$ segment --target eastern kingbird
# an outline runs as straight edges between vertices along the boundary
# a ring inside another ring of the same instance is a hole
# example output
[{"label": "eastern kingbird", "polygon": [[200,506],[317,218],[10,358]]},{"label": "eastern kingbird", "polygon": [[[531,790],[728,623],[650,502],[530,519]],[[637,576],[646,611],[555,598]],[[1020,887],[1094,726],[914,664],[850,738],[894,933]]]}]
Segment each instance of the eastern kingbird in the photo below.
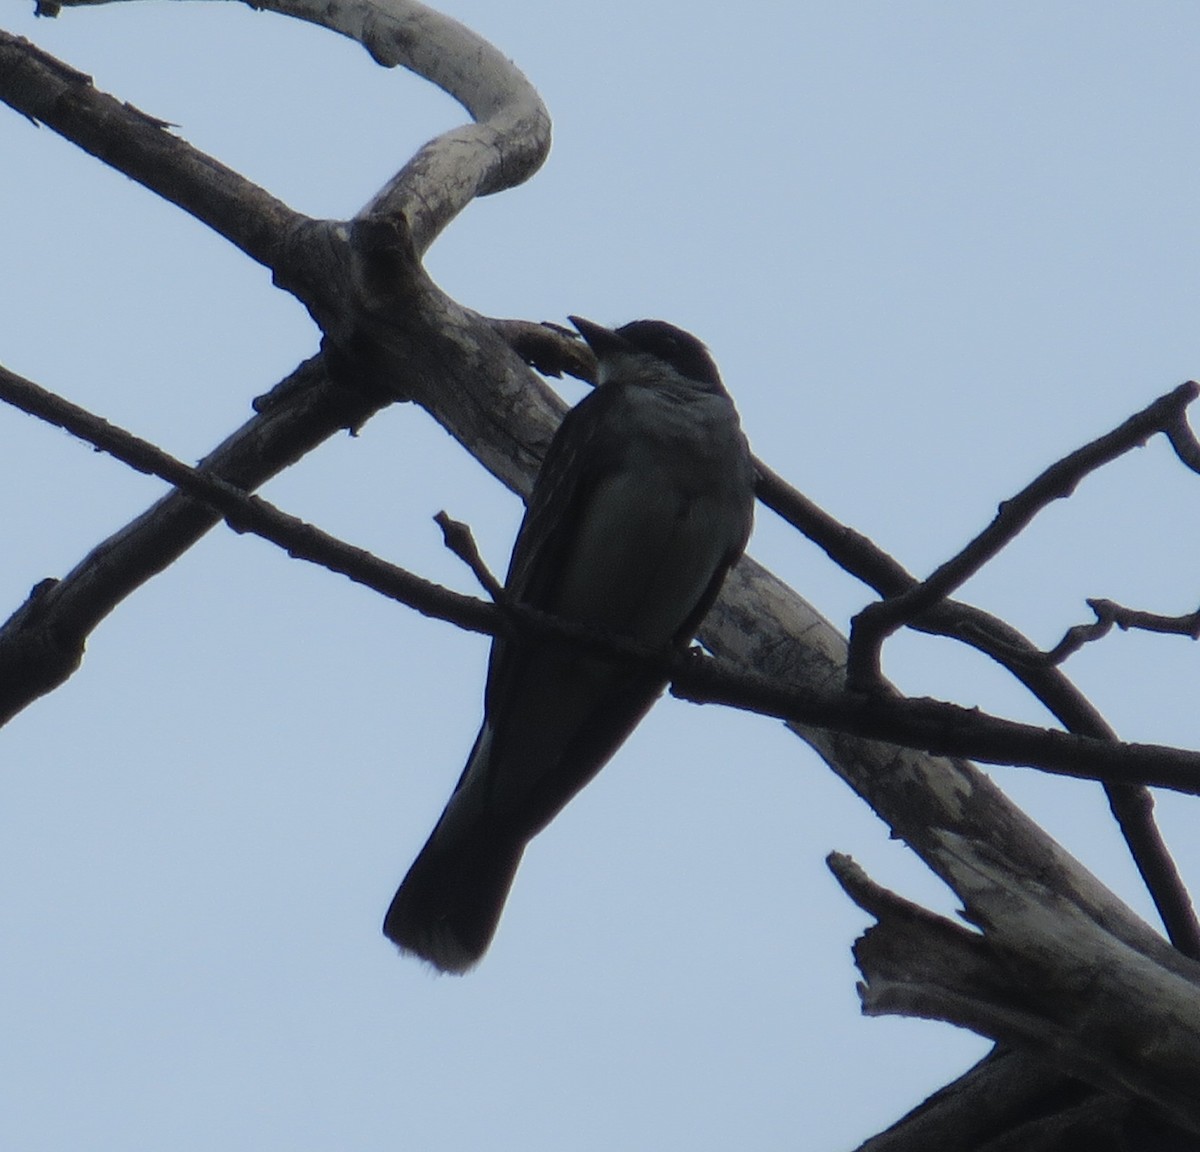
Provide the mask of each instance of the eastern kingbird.
[{"label": "eastern kingbird", "polygon": [[[614,330],[571,316],[598,361],[597,387],[567,414],[548,448],[515,543],[505,586],[509,599],[555,616],[656,648],[689,644],[751,533],[755,475],[737,413],[706,347],[692,335],[661,321],[640,320]],[[484,722],[452,797],[391,903],[382,930],[392,941],[444,971],[463,973],[480,959],[493,937],[525,846],[605,764],[660,695],[666,681],[633,661],[599,655],[563,639],[495,637],[487,674]]]}]

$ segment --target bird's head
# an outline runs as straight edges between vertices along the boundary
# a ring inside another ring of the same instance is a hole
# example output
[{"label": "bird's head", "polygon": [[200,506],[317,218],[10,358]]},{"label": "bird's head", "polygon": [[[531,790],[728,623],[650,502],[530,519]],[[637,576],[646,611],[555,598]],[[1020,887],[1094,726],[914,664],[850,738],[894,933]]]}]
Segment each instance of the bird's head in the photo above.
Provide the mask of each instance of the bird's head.
[{"label": "bird's head", "polygon": [[709,391],[724,392],[717,367],[704,344],[693,335],[664,321],[654,320],[635,320],[614,330],[576,316],[568,317],[597,357],[599,385],[613,379],[626,379],[661,373],[665,366],[691,383]]}]

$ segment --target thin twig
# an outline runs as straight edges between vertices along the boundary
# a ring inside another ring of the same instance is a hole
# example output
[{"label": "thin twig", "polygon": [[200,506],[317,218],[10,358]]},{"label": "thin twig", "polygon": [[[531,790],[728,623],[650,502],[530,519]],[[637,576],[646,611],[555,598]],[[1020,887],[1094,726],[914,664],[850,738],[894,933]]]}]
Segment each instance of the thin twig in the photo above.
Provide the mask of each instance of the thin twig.
[{"label": "thin twig", "polygon": [[992,523],[969,544],[921,583],[898,596],[868,605],[852,622],[846,681],[853,690],[872,691],[882,689],[881,648],[887,637],[952,593],[1017,536],[1049,502],[1069,496],[1085,476],[1145,442],[1156,433],[1177,427],[1181,413],[1200,393],[1200,385],[1189,381],[1162,397],[1112,431],[1062,458],[1000,507]]},{"label": "thin twig", "polygon": [[481,585],[495,603],[504,604],[506,599],[503,586],[490,571],[483,560],[469,525],[453,519],[443,509],[434,516],[435,522],[441,527],[445,546],[467,565]]},{"label": "thin twig", "polygon": [[1089,598],[1086,602],[1096,615],[1096,622],[1072,626],[1052,649],[1038,655],[1045,664],[1060,664],[1088,643],[1101,639],[1115,626],[1123,631],[1137,630],[1186,636],[1194,640],[1200,639],[1200,610],[1177,616],[1168,616],[1123,606],[1109,599]]},{"label": "thin twig", "polygon": [[187,495],[217,510],[234,531],[251,533],[276,544],[294,557],[321,565],[434,618],[449,621],[474,631],[494,632],[497,614],[489,605],[436,584],[343,541],[208,472],[188,466],[157,447],[0,366],[0,399],[27,413],[59,427],[144,474],[163,479]]},{"label": "thin twig", "polygon": [[491,326],[528,365],[543,375],[558,378],[566,374],[589,383],[595,383],[596,371],[596,356],[576,333],[559,324],[509,319],[491,319]]}]

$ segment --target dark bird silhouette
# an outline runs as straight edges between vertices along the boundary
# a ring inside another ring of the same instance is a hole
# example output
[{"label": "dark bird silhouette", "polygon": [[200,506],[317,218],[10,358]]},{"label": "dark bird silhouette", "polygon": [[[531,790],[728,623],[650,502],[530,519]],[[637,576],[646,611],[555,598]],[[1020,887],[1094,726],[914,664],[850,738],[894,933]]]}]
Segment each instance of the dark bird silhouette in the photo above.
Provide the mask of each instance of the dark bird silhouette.
[{"label": "dark bird silhouette", "polygon": [[[658,648],[689,644],[748,540],[752,522],[754,473],[736,410],[703,343],[663,321],[638,320],[614,331],[572,316],[598,361],[598,387],[568,413],[549,446],[515,544],[505,585],[509,598],[555,616]],[[493,937],[525,846],[606,763],[660,695],[666,681],[632,661],[596,654],[566,640],[524,637],[494,639],[488,670],[484,721],[464,770],[440,819],[391,902],[383,927],[387,938],[446,972],[464,972],[480,959]]]}]

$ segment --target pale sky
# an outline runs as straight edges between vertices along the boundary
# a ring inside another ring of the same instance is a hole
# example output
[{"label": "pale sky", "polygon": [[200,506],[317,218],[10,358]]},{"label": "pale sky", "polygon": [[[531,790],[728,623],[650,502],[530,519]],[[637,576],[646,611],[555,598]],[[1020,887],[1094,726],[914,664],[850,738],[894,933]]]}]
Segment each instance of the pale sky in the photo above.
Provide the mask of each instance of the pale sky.
[{"label": "pale sky", "polygon": [[[82,670],[0,733],[0,1146],[22,1152],[476,1149],[851,1149],[969,1066],[988,1044],[942,1024],[861,1017],[849,947],[867,923],[823,865],[829,850],[849,852],[880,882],[947,914],[955,901],[804,745],[771,720],[664,700],[601,775],[529,849],[492,950],[470,976],[443,979],[396,953],[378,931],[384,909],[455,782],[479,722],[487,640],[430,621],[252,538],[217,529],[95,631]],[[483,313],[537,320],[664,318],[692,330],[712,347],[756,452],[817,501],[923,575],[954,552],[1043,467],[1200,371],[1195,62],[1200,10],[1188,3],[912,3],[694,4],[459,1],[443,9],[490,38],[539,88],[555,121],[555,149],[531,184],[471,205],[429,252],[428,268],[448,293]],[[192,461],[250,416],[250,402],[317,348],[312,321],[259,267],[182,212],[0,106],[0,363]],[[231,4],[125,3],[34,21],[30,4],[8,1],[3,22],[307,214],[349,218],[424,140],[464,119],[450,99],[330,33]],[[963,592],[1048,646],[1101,595],[1167,614],[1195,609],[1200,486],[1155,442],[1083,484]],[[430,519],[440,508],[472,524],[493,569],[503,571],[521,507],[419,409],[394,406],[353,438],[337,437],[264,490],[282,508],[430,578],[476,592]],[[165,490],[57,431],[0,407],[0,614],[13,611],[39,579],[60,575]],[[1200,747],[1200,650],[1183,639],[1117,634],[1072,659],[1067,670],[1124,737]],[[1151,916],[1098,786],[996,768],[992,776],[1123,898]],[[927,637],[899,638],[885,649],[885,670],[903,688],[1034,721],[1045,714],[980,657]],[[762,508],[750,550],[843,628],[870,594]],[[1158,811],[1186,878],[1200,886],[1196,801],[1164,796]]]}]

